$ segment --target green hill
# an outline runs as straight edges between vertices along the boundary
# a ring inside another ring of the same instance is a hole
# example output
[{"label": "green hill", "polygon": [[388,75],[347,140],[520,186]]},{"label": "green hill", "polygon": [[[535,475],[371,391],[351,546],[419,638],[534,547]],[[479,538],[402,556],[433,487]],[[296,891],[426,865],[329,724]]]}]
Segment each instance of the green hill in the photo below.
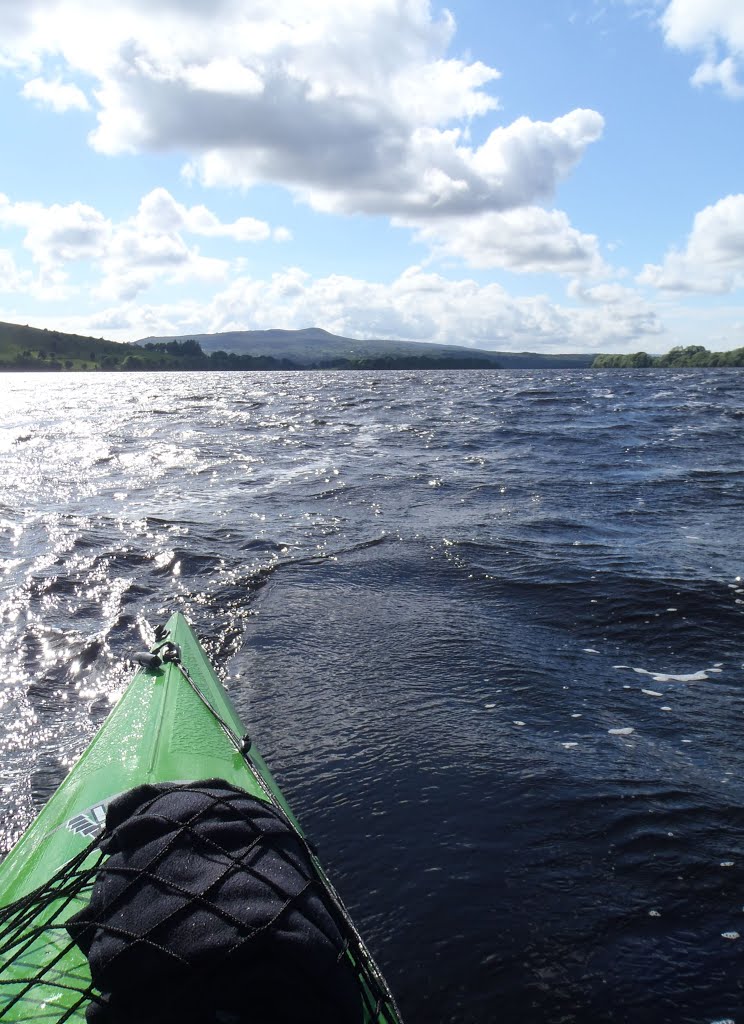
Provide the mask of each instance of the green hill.
[{"label": "green hill", "polygon": [[193,339],[206,352],[214,354],[218,352],[286,360],[301,368],[356,368],[371,369],[433,367],[462,368],[588,368],[594,360],[594,354],[569,354],[553,355],[540,353],[491,351],[463,346],[381,339],[355,339],[335,335],[318,327],[299,330],[232,331],[215,334],[196,334],[142,339],[137,344],[150,345]]},{"label": "green hill", "polygon": [[494,352],[463,346],[378,339],[360,340],[334,335],[322,329],[246,331],[147,338],[135,343],[124,343],[7,323],[0,323],[0,370],[73,371],[304,369],[365,369],[588,368],[592,363],[594,354],[551,355],[538,353]]},{"label": "green hill", "polygon": [[292,364],[269,358],[236,357],[224,359],[209,357],[194,340],[150,344],[144,347],[133,343],[122,343],[96,338],[0,322],[0,371],[135,371],[296,368]]},{"label": "green hill", "polygon": [[166,362],[159,353],[145,352],[132,345],[77,335],[0,322],[0,370],[32,370],[36,371],[83,370],[124,370],[158,368],[160,363]]}]

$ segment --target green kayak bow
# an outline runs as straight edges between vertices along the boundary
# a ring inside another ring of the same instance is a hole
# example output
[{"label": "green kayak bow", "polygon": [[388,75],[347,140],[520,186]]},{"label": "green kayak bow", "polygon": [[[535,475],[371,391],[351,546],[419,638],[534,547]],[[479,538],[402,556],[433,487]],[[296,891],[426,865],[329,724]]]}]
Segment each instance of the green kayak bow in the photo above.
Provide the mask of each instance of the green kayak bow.
[{"label": "green kayak bow", "polygon": [[400,1018],[391,993],[260,754],[251,743],[237,713],[185,618],[178,612],[156,634],[157,641],[150,653],[140,657],[141,666],[124,694],[73,769],[0,867],[0,1020],[54,1022],[86,1020],[86,1008],[98,998],[85,954],[71,939],[65,923],[88,906],[96,877],[107,858],[100,848],[100,836],[105,835],[107,806],[118,797],[143,784],[185,784],[217,778],[271,806],[305,847],[316,885],[329,905],[344,937],[344,955],[359,987],[360,1024],[399,1024]]}]

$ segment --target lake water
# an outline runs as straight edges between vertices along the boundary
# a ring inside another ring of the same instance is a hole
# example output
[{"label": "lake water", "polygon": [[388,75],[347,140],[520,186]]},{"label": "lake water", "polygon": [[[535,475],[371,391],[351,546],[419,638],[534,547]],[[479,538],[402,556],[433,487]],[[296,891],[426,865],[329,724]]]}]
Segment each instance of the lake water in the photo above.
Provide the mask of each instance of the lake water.
[{"label": "lake water", "polygon": [[744,1020],[744,611],[744,371],[664,371],[7,375],[0,377],[0,679],[1,847],[6,851],[71,766],[133,673],[126,659],[173,609],[189,617],[398,997],[407,1024],[437,1022],[698,1024]]}]

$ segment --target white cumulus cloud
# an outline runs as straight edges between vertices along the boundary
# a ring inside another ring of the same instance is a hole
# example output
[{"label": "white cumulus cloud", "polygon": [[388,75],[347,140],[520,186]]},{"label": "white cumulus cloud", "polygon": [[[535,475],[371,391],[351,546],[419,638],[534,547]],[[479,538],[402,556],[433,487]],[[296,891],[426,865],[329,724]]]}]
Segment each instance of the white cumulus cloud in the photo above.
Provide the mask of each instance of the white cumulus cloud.
[{"label": "white cumulus cloud", "polygon": [[744,4],[739,0],[671,0],[662,15],[661,20],[666,42],[670,45],[684,51],[701,53],[702,59],[691,80],[696,85],[718,85],[731,98],[744,98],[744,82],[741,77],[744,66]]},{"label": "white cumulus cloud", "polygon": [[51,81],[38,77],[25,82],[21,94],[24,98],[34,100],[45,106],[49,106],[54,112],[61,113],[73,109],[85,111],[91,108],[86,96],[78,86],[72,83],[64,83],[58,78]]},{"label": "white cumulus cloud", "polygon": [[414,265],[389,284],[339,275],[315,278],[300,268],[291,268],[266,278],[239,277],[217,292],[210,301],[157,305],[123,300],[84,320],[64,322],[65,329],[101,333],[127,341],[148,336],[275,328],[303,328],[316,325],[345,336],[360,338],[376,337],[438,342],[490,349],[556,351],[602,351],[658,345],[664,329],[655,312],[632,297],[627,301],[595,302],[586,308],[552,302],[544,295],[514,297],[497,284],[482,284],[470,279],[452,280]]},{"label": "white cumulus cloud", "polygon": [[47,206],[37,202],[25,202],[13,203],[7,196],[0,194],[0,227],[25,229],[23,244],[36,264],[47,269],[79,260],[94,259],[100,256],[112,230],[111,224],[100,212],[84,203],[76,202],[66,205],[54,204]]},{"label": "white cumulus cloud", "polygon": [[604,123],[600,114],[590,110],[575,110],[550,122],[535,122],[523,117],[505,127],[494,129],[480,146],[468,146],[462,129],[392,125],[393,130],[380,134],[380,125],[370,124],[358,139],[341,131],[326,139],[321,152],[313,153],[319,138],[309,138],[304,130],[295,135],[293,146],[306,140],[308,148],[301,154],[257,140],[209,149],[191,163],[192,170],[206,186],[245,186],[257,181],[279,181],[293,189],[306,202],[322,212],[382,214],[404,219],[437,219],[506,210],[548,199],[580,160],[587,146],[601,137]]},{"label": "white cumulus cloud", "polygon": [[470,279],[452,280],[414,265],[389,284],[336,275],[317,279],[298,269],[275,274],[269,281],[242,277],[217,294],[210,305],[209,330],[307,326],[318,324],[335,333],[355,337],[393,337],[517,351],[531,348],[546,351],[596,350],[630,344],[661,333],[662,327],[654,312],[634,301],[585,309],[555,303],[541,295],[514,297],[498,284],[482,284]]},{"label": "white cumulus cloud", "polygon": [[647,264],[638,279],[640,284],[649,284],[668,291],[722,294],[744,287],[744,194],[730,195],[707,207],[695,215],[692,230],[683,249],[671,249],[661,265]]},{"label": "white cumulus cloud", "polygon": [[19,229],[24,232],[23,244],[50,290],[44,297],[61,296],[59,288],[67,279],[59,276],[72,264],[87,264],[101,279],[95,290],[99,296],[112,299],[131,299],[158,281],[179,285],[188,280],[215,281],[225,278],[230,268],[230,260],[203,255],[189,237],[224,238],[237,243],[251,243],[268,240],[285,241],[289,233],[282,227],[273,228],[268,223],[251,217],[241,217],[231,222],[223,222],[204,205],[186,206],[180,203],[164,188],[156,188],[143,197],[134,215],[116,224],[91,206],[79,202],[46,206],[36,202],[14,202],[0,193],[0,229]]},{"label": "white cumulus cloud", "polygon": [[437,255],[451,254],[460,257],[471,266],[479,268],[502,268],[520,272],[553,272],[561,274],[582,274],[595,275],[606,272],[596,236],[580,232],[570,224],[568,216],[562,211],[533,206],[527,206],[503,212],[493,212],[467,217],[454,217],[428,222],[416,232],[417,239],[430,245]]},{"label": "white cumulus cloud", "polygon": [[581,280],[574,280],[568,285],[567,292],[570,297],[594,305],[618,305],[645,304],[637,291],[615,282],[606,282],[591,286],[586,286]]},{"label": "white cumulus cloud", "polygon": [[31,275],[27,272],[23,272],[18,269],[13,253],[6,249],[0,249],[0,292],[4,294],[27,291],[31,283]]},{"label": "white cumulus cloud", "polygon": [[187,207],[177,202],[165,188],[156,188],[142,199],[136,218],[136,227],[148,233],[171,232],[185,231],[192,234],[210,237],[226,237],[238,242],[262,241],[271,237],[272,230],[269,224],[264,221],[250,217],[242,217],[232,222],[226,223],[221,222],[212,211],[203,205]]},{"label": "white cumulus cloud", "polygon": [[472,142],[474,121],[496,113],[499,103],[491,90],[500,72],[479,61],[449,56],[456,25],[449,12],[435,13],[429,0],[217,0],[209,5],[189,0],[100,0],[26,0],[20,11],[14,4],[0,4],[0,59],[21,73],[51,66],[93,81],[97,123],[89,139],[100,152],[172,151],[189,153],[188,172],[208,185],[240,185],[267,182],[282,184],[319,211],[436,218],[502,211],[546,201],[603,131],[603,119],[597,111],[576,109],[545,123],[524,118],[481,132],[477,145]]}]

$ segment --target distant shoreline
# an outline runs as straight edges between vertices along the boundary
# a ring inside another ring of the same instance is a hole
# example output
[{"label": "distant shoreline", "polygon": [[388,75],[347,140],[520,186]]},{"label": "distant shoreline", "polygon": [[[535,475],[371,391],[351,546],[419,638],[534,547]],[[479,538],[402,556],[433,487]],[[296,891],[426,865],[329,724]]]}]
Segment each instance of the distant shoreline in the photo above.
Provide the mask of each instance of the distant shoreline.
[{"label": "distant shoreline", "polygon": [[712,352],[701,346],[674,347],[665,354],[654,356],[641,352],[630,354],[599,355],[593,360],[592,369],[654,369],[677,368],[734,368],[744,366],[744,348],[721,352]]},{"label": "distant shoreline", "polygon": [[360,340],[334,335],[320,328],[294,330],[238,331],[190,336],[144,338],[131,344],[0,322],[0,371],[37,371],[224,370],[343,370],[428,369],[589,368],[594,357],[593,353],[546,354],[531,352],[498,352],[465,346],[377,339]]},{"label": "distant shoreline", "polygon": [[371,339],[365,341],[337,336],[318,328],[298,330],[239,331],[191,336],[142,339],[138,342],[125,343],[0,322],[0,372],[88,372],[255,371],[364,370],[377,372],[391,370],[524,370],[707,368],[744,367],[744,347],[726,352],[710,352],[702,346],[676,347],[658,357],[641,351],[628,354],[514,352],[475,349],[464,346]]},{"label": "distant shoreline", "polygon": [[574,371],[619,370],[623,371],[644,370],[658,371],[663,370],[679,371],[705,369],[744,369],[744,360],[738,363],[685,365],[681,364],[655,365],[646,367],[594,365],[573,367],[542,365],[501,366],[490,364],[486,366],[461,365],[415,366],[319,366],[229,367],[202,366],[128,367],[90,367],[86,369],[48,366],[13,366],[0,363],[0,374],[15,374],[32,373],[42,375],[53,375],[82,374],[91,376],[139,373],[151,375],[161,373],[234,373],[259,372],[263,373],[380,372],[405,372],[426,371],[430,372],[467,371],[525,372],[535,370],[552,372],[563,371]]}]

